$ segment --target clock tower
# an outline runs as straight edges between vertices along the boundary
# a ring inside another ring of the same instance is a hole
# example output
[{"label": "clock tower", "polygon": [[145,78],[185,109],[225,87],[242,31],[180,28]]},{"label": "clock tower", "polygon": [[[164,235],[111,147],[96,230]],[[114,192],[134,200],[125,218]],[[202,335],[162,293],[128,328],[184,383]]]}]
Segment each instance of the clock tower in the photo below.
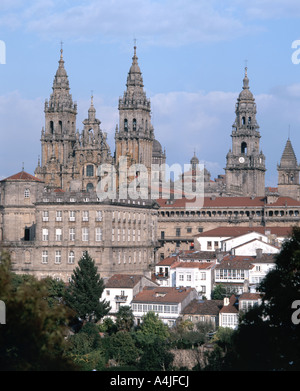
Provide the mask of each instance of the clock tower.
[{"label": "clock tower", "polygon": [[256,107],[255,100],[252,93],[249,88],[249,81],[246,67],[243,82],[243,89],[239,95],[236,105],[236,118],[232,128],[232,150],[229,151],[226,158],[227,162],[225,170],[226,172],[226,182],[227,192],[229,195],[250,196],[265,196],[265,157],[260,149],[259,143],[260,139],[259,127],[256,120]]}]

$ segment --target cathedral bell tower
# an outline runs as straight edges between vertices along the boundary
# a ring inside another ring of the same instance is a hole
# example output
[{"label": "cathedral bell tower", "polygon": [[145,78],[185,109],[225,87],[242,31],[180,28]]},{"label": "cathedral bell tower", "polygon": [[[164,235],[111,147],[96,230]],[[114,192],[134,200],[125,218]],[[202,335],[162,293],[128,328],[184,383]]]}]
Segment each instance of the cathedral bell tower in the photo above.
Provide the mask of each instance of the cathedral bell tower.
[{"label": "cathedral bell tower", "polygon": [[69,163],[69,159],[72,158],[72,153],[76,138],[75,132],[76,126],[77,104],[73,102],[70,90],[67,72],[64,67],[63,51],[61,48],[61,52],[58,69],[55,75],[52,90],[49,101],[46,99],[44,108],[45,116],[45,128],[42,129],[41,142],[42,151],[41,167],[39,164],[35,172],[36,176],[43,180],[48,185],[52,187],[56,187],[65,189],[65,183],[72,173]]},{"label": "cathedral bell tower", "polygon": [[292,145],[290,139],[288,139],[282,155],[280,163],[277,167],[278,175],[278,191],[281,196],[288,196],[298,200],[300,199],[300,190],[299,179],[300,165],[298,165],[296,156]]},{"label": "cathedral bell tower", "polygon": [[135,164],[143,164],[150,173],[152,160],[154,133],[153,127],[151,123],[151,110],[150,101],[145,95],[142,74],[138,62],[138,58],[136,54],[136,46],[134,46],[134,54],[132,58],[132,64],[128,74],[126,88],[123,97],[119,99],[119,127],[116,128],[115,137],[115,144],[116,148],[115,157],[115,161],[118,173],[120,157],[126,157],[128,166]]},{"label": "cathedral bell tower", "polygon": [[256,120],[256,107],[255,100],[252,93],[249,88],[249,80],[247,74],[247,68],[246,66],[243,82],[243,89],[239,95],[236,105],[236,118],[232,128],[232,148],[227,155],[226,173],[226,186],[228,195],[245,196],[265,196],[265,157],[260,149],[259,143],[260,139],[259,127]]}]

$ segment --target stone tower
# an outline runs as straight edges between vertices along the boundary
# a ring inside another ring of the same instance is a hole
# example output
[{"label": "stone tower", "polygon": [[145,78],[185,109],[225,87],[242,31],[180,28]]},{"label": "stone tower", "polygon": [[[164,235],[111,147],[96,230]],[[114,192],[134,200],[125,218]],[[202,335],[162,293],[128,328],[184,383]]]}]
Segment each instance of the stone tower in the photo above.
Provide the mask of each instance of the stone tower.
[{"label": "stone tower", "polygon": [[142,74],[138,62],[138,58],[136,54],[136,46],[134,46],[134,54],[132,58],[132,64],[128,74],[126,88],[123,97],[119,99],[119,127],[116,128],[115,137],[115,162],[117,171],[120,175],[119,169],[120,157],[126,157],[128,166],[135,164],[143,164],[150,173],[152,161],[154,135],[154,131],[151,122],[151,110],[150,101],[145,95]]},{"label": "stone tower", "polygon": [[73,158],[73,150],[76,140],[76,126],[77,104],[73,102],[70,92],[69,82],[67,73],[64,67],[63,51],[61,48],[61,52],[58,69],[55,75],[50,99],[45,101],[45,128],[42,129],[41,140],[42,157],[41,162],[38,166],[35,171],[36,176],[45,182],[48,186],[57,187],[64,189],[68,187],[68,183],[72,175],[72,165],[69,164],[69,160]]},{"label": "stone tower", "polygon": [[93,95],[91,98],[91,104],[88,113],[88,118],[83,121],[84,126],[80,135],[78,131],[76,134],[76,141],[73,152],[74,158],[72,163],[73,167],[73,175],[70,184],[70,190],[89,191],[96,190],[98,181],[97,170],[98,166],[103,163],[107,163],[111,164],[112,160],[110,148],[107,142],[107,134],[102,132],[100,125],[101,124],[100,120],[96,118],[96,110],[93,103]]},{"label": "stone tower", "polygon": [[226,186],[228,195],[253,196],[265,196],[265,157],[260,150],[260,138],[259,127],[256,120],[256,107],[255,100],[252,93],[249,88],[249,80],[247,74],[247,68],[246,66],[243,82],[243,89],[239,95],[236,105],[236,118],[232,128],[232,148],[227,155],[226,173]]},{"label": "stone tower", "polygon": [[300,199],[299,173],[300,169],[300,165],[298,165],[295,153],[293,148],[290,139],[288,139],[285,146],[281,159],[280,163],[277,167],[278,175],[278,191],[279,195],[284,196],[288,196],[298,200]]}]

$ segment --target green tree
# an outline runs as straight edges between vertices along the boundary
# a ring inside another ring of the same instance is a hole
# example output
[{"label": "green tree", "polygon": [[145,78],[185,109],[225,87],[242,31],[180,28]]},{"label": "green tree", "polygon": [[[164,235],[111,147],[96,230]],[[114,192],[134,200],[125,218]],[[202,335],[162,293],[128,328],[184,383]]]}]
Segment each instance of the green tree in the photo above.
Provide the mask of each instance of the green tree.
[{"label": "green tree", "polygon": [[223,300],[224,298],[225,297],[229,295],[229,296],[231,295],[226,292],[226,288],[222,284],[218,284],[212,291],[211,295],[211,299],[214,300]]},{"label": "green tree", "polygon": [[57,302],[50,307],[47,300],[48,289],[44,280],[38,281],[33,277],[29,279],[19,280],[17,284],[14,282],[19,279],[11,272],[11,266],[8,254],[2,253],[0,259],[0,299],[4,301],[6,305],[6,325],[2,325],[0,329],[0,367],[3,371],[7,370],[22,371],[72,370],[78,368],[64,355],[65,343],[65,336],[67,332],[66,325],[72,315],[67,307]]},{"label": "green tree", "polygon": [[105,299],[101,301],[100,299],[104,289],[104,284],[103,280],[97,272],[97,268],[94,261],[86,251],[80,260],[79,259],[78,265],[73,272],[69,286],[67,289],[64,297],[67,305],[74,310],[81,319],[91,322],[96,322],[105,316],[109,312],[110,308],[108,303]]},{"label": "green tree", "polygon": [[158,315],[151,311],[150,311],[145,315],[143,316],[141,325],[140,326],[138,331],[137,332],[138,335],[154,335],[162,339],[167,339],[170,335],[169,329],[167,325],[166,325],[159,319]]},{"label": "green tree", "polygon": [[134,318],[132,310],[130,306],[120,306],[120,307],[116,315],[116,319],[115,323],[118,331],[130,331],[132,328],[134,324]]},{"label": "green tree", "polygon": [[172,370],[172,364],[174,359],[174,355],[169,351],[169,347],[167,341],[168,340],[163,340],[157,336],[153,336],[149,342],[150,343],[145,343],[142,352],[140,359],[138,364],[139,370],[146,371],[153,371]]},{"label": "green tree", "polygon": [[135,365],[138,358],[139,352],[138,348],[136,347],[133,339],[130,333],[126,331],[119,331],[111,336],[107,336],[104,341],[109,358],[114,359],[120,366],[129,365]]}]

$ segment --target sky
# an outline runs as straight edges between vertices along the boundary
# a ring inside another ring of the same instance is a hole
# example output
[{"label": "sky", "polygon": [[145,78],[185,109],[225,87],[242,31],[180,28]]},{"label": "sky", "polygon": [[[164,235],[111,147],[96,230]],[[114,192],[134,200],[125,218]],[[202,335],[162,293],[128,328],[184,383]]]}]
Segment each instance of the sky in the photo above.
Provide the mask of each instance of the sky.
[{"label": "sky", "polygon": [[113,155],[115,127],[118,123],[118,99],[125,92],[127,75],[132,62],[134,39],[136,39],[138,61],[142,72],[145,92],[151,102],[152,122],[156,138],[166,150],[168,164],[188,164],[194,153],[210,172],[212,180],[225,171],[226,155],[231,147],[231,133],[235,115],[235,105],[242,86],[245,65],[247,65],[250,89],[254,95],[257,107],[257,121],[260,127],[260,147],[266,157],[266,186],[277,186],[277,168],[288,137],[291,141],[296,155],[300,160],[300,2],[296,0],[210,0],[39,0],[0,0],[0,180],[24,169],[33,175],[41,154],[40,135],[45,122],[44,103],[50,96],[60,54],[61,42],[72,95],[78,106],[77,129],[83,130],[82,121],[86,118],[92,92],[97,117],[101,122],[101,129],[108,134],[108,141]]}]

